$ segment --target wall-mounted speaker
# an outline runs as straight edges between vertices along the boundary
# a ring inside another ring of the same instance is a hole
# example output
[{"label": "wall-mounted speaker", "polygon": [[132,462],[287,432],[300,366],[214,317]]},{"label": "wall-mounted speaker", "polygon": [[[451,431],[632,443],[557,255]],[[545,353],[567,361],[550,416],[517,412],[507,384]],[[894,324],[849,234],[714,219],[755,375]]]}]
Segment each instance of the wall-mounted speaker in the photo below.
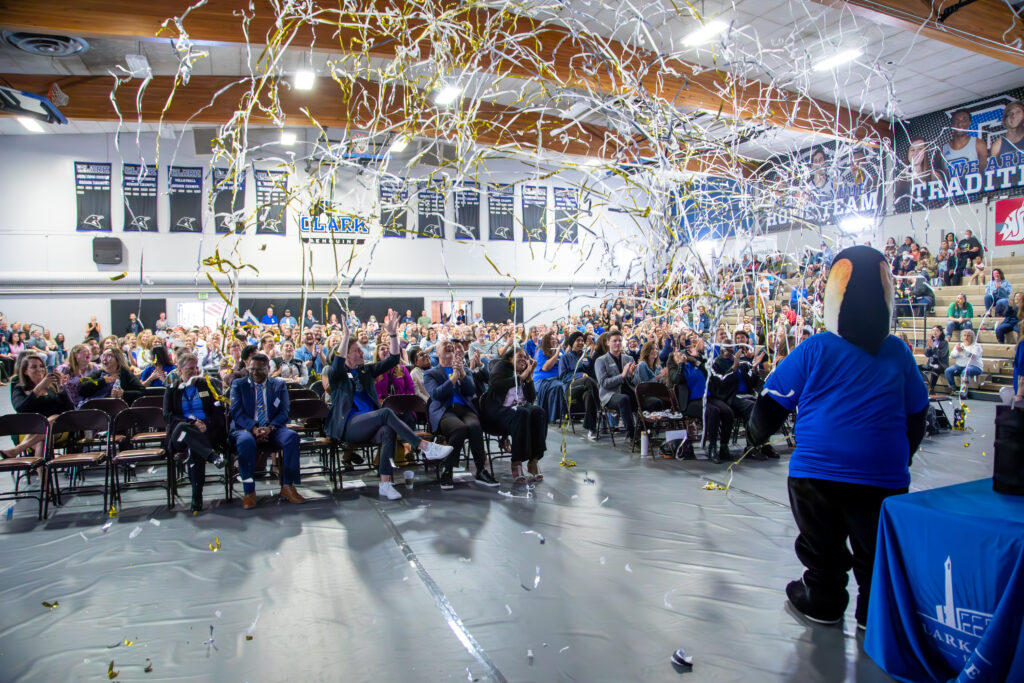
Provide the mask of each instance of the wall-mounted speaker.
[{"label": "wall-mounted speaker", "polygon": [[115,237],[93,237],[93,259],[95,263],[100,264],[112,265],[121,264],[123,260],[123,245],[120,239]]}]

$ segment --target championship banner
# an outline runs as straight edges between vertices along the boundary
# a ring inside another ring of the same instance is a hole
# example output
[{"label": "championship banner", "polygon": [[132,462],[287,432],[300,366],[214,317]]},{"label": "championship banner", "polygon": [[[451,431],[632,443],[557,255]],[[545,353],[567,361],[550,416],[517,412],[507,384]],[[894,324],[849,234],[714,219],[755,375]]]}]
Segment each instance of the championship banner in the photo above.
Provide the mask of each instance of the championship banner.
[{"label": "championship banner", "polygon": [[514,237],[514,190],[512,185],[502,184],[489,185],[488,200],[488,215],[489,239],[499,241],[511,241]]},{"label": "championship banner", "polygon": [[748,231],[754,223],[750,208],[750,191],[745,185],[733,179],[709,178],[680,188],[672,192],[670,208],[677,232],[676,241],[681,244],[726,238],[735,235],[737,227]]},{"label": "championship banner", "polygon": [[568,243],[578,243],[578,218],[580,210],[577,192],[570,188],[553,187],[555,216],[554,222],[555,226],[555,244]]},{"label": "championship banner", "polygon": [[419,181],[418,186],[419,190],[417,194],[418,204],[418,237],[423,238],[429,238],[444,239],[445,194],[429,181]]},{"label": "championship banner", "polygon": [[181,232],[198,233],[202,232],[202,203],[203,169],[199,167],[188,167],[168,166],[168,184],[170,223],[170,232]]},{"label": "championship banner", "polygon": [[1024,88],[1016,88],[1002,93],[913,118],[893,126],[896,153],[895,194],[894,210],[898,213],[969,203],[993,194],[1018,196],[1024,193]]},{"label": "championship banner", "polygon": [[78,162],[74,162],[77,217],[77,231],[111,231],[111,163]]},{"label": "championship banner", "polygon": [[287,218],[285,209],[287,201],[287,172],[255,169],[254,174],[256,186],[257,217],[256,234],[265,234],[286,235]]},{"label": "championship banner", "polygon": [[995,246],[1024,245],[1024,198],[998,200],[995,204],[995,217],[996,229]]},{"label": "championship banner", "polygon": [[769,166],[765,175],[767,192],[763,203],[767,204],[764,226],[768,233],[784,231],[794,228],[818,228],[824,225],[840,224],[848,216],[879,216],[884,206],[882,157],[879,149],[835,141],[830,141],[793,154],[776,156],[766,162]]},{"label": "championship banner", "polygon": [[547,242],[546,214],[547,204],[547,187],[524,185],[522,189],[523,227],[523,242]]},{"label": "championship banner", "polygon": [[480,240],[481,236],[480,229],[480,196],[479,185],[474,182],[461,182],[454,193],[455,225],[455,239],[462,240]]},{"label": "championship banner", "polygon": [[158,171],[156,165],[146,165],[144,172],[141,164],[123,164],[123,178],[124,212],[123,231],[158,232],[157,218],[157,191]]},{"label": "championship banner", "polygon": [[405,204],[408,198],[408,190],[404,180],[382,179],[380,183],[380,190],[381,212],[380,222],[383,228],[383,237],[400,238],[404,239],[407,231],[407,210]]},{"label": "championship banner", "polygon": [[224,234],[232,232],[241,233],[245,230],[244,218],[245,208],[245,170],[233,177],[228,177],[228,169],[215,167],[213,171],[214,223],[216,233]]}]

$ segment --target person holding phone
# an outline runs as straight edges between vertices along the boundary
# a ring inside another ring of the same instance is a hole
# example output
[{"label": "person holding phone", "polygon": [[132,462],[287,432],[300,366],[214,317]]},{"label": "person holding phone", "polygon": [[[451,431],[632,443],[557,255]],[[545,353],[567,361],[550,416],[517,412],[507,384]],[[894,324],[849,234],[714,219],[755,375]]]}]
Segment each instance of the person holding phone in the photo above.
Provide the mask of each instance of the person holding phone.
[{"label": "person holding phone", "polygon": [[[27,352],[19,359],[17,383],[12,387],[11,398],[15,413],[38,413],[52,421],[62,412],[73,410],[74,406],[68,397],[61,389],[62,376],[55,372],[46,372],[45,357],[34,352]],[[45,435],[32,434],[26,436],[13,448],[0,451],[4,458],[17,457],[32,449],[40,449],[45,439]]]}]

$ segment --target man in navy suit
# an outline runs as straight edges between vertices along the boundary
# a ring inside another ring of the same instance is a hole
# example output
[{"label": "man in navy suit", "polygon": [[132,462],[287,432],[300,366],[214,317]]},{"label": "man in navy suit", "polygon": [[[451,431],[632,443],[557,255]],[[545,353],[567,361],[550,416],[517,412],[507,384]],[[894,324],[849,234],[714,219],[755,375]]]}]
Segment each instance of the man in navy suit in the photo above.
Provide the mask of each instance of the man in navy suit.
[{"label": "man in navy suit", "polygon": [[453,489],[453,468],[458,462],[464,443],[468,440],[477,471],[475,482],[492,488],[499,484],[486,468],[486,453],[482,428],[473,399],[476,392],[476,384],[466,371],[464,354],[450,340],[437,344],[439,365],[424,374],[424,386],[431,399],[428,405],[428,419],[432,431],[444,435],[448,445],[454,449],[445,461],[441,475],[441,489],[448,490]]},{"label": "man in navy suit", "polygon": [[238,465],[244,493],[242,505],[243,509],[252,509],[256,506],[255,487],[253,476],[258,445],[265,444],[282,453],[281,496],[292,503],[302,503],[306,500],[297,492],[294,486],[300,480],[299,459],[299,436],[286,426],[289,414],[289,399],[286,383],[278,378],[269,378],[269,359],[265,354],[255,353],[249,359],[249,376],[239,379],[232,383],[230,390],[230,402],[233,436],[238,456]]}]

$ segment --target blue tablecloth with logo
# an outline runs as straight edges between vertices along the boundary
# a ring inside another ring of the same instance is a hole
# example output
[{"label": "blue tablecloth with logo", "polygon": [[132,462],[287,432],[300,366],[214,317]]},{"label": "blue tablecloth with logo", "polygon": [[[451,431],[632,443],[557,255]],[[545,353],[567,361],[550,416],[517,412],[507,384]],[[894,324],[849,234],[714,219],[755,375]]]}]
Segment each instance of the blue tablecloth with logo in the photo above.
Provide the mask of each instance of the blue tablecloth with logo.
[{"label": "blue tablecloth with logo", "polygon": [[1024,497],[994,493],[991,478],[954,486],[890,497],[884,501],[880,520],[864,650],[889,674],[903,681],[1024,681]]}]

